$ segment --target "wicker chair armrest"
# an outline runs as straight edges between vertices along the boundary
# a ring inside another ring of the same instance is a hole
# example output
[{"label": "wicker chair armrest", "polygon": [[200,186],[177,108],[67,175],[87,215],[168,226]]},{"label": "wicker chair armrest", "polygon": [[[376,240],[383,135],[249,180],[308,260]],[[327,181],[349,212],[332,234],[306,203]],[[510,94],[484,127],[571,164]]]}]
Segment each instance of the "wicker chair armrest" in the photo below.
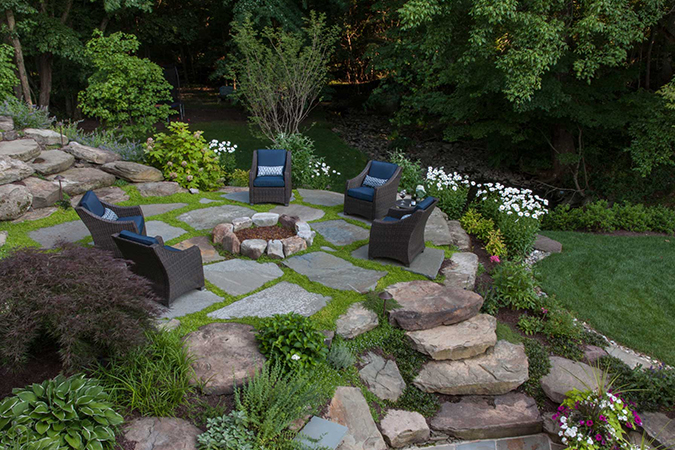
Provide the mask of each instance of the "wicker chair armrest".
[{"label": "wicker chair armrest", "polygon": [[162,237],[158,235],[158,236],[153,237],[158,241],[158,242],[160,246],[164,246],[165,244]]},{"label": "wicker chair armrest", "polygon": [[347,180],[346,184],[346,188],[345,192],[350,189],[355,188],[361,186],[365,177],[369,171],[371,166],[372,161],[369,161],[368,163],[361,173],[354,178]]},{"label": "wicker chair armrest", "polygon": [[167,275],[170,279],[176,276],[182,276],[185,270],[194,266],[202,267],[201,251],[197,245],[177,252],[166,249],[163,246],[157,249],[157,253],[163,265]]},{"label": "wicker chair armrest", "polygon": [[257,150],[254,150],[252,158],[252,163],[251,168],[249,174],[249,188],[253,187],[253,183],[256,177],[258,171]]},{"label": "wicker chair armrest", "polygon": [[[111,220],[105,219],[93,213],[82,207],[78,207],[80,211],[84,212],[87,215],[94,219],[94,226],[99,226],[103,224],[107,224],[111,225],[120,231],[125,230],[138,233],[135,223],[133,221],[117,220]],[[124,218],[126,216],[119,216],[120,218]]]},{"label": "wicker chair armrest", "polygon": [[399,219],[405,215],[408,214],[412,214],[415,212],[415,208],[390,208],[388,211],[387,216],[392,217]]},{"label": "wicker chair armrest", "polygon": [[120,206],[101,201],[101,203],[104,207],[108,208],[117,214],[118,217],[143,216],[143,213],[141,207],[137,205],[133,206]]},{"label": "wicker chair armrest", "polygon": [[291,183],[292,183],[292,168],[291,155],[290,151],[286,151],[286,162],[284,172],[284,185],[287,186]]},{"label": "wicker chair armrest", "polygon": [[380,186],[374,188],[373,201],[375,202],[379,198],[393,194],[396,195],[400,181],[402,171],[400,167],[398,167],[393,175],[387,182]]}]

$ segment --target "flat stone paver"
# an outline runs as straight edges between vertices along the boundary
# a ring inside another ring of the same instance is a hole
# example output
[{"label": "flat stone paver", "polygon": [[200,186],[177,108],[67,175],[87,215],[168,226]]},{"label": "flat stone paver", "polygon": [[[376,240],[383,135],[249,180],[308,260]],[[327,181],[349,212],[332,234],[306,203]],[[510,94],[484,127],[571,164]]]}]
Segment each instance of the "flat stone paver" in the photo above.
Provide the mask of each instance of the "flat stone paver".
[{"label": "flat stone paver", "polygon": [[[371,260],[379,263],[383,265],[390,265],[403,268],[405,270],[423,275],[431,279],[435,279],[438,273],[445,256],[444,250],[428,247],[414,259],[409,267],[395,260],[384,258],[376,258]],[[357,249],[351,253],[351,256],[363,260],[368,260],[368,253],[369,245],[367,244]]]},{"label": "flat stone paver", "polygon": [[269,212],[276,213],[280,215],[285,214],[291,216],[296,216],[300,218],[300,220],[307,222],[313,221],[322,218],[325,214],[323,210],[318,209],[296,204],[292,204],[288,206],[283,206],[281,205],[276,207]]},{"label": "flat stone paver", "polygon": [[275,263],[266,263],[262,264],[252,261],[234,259],[213,264],[204,267],[204,273],[207,280],[229,294],[235,296],[242,295],[259,288],[266,283],[282,276],[283,272]]},{"label": "flat stone paver", "polygon": [[178,209],[182,208],[189,205],[186,203],[168,203],[164,204],[157,204],[141,205],[141,209],[143,212],[144,217],[147,217],[162,214]]},{"label": "flat stone paver", "polygon": [[337,214],[339,216],[346,219],[356,220],[369,226],[373,225],[372,224],[372,221],[363,217],[354,215],[347,215],[342,212]]},{"label": "flat stone paver", "polygon": [[83,222],[79,219],[74,221],[64,223],[36,230],[29,232],[29,237],[39,243],[42,248],[54,248],[57,242],[62,241],[72,243],[91,235]]},{"label": "flat stone paver", "polygon": [[206,198],[201,198],[199,201],[200,204],[207,204],[217,202],[217,200],[214,200]]},{"label": "flat stone paver", "polygon": [[301,274],[306,276],[312,281],[320,283],[328,287],[341,290],[353,290],[360,293],[365,293],[375,288],[379,279],[388,273],[384,271],[378,271],[361,268],[345,260],[330,254],[323,252],[314,252],[289,258],[283,261],[283,264]]},{"label": "flat stone paver", "polygon": [[[230,192],[220,196],[228,200],[240,202],[248,204],[250,203],[249,192],[247,188],[244,188],[244,190],[234,192]],[[291,194],[290,202],[295,200],[294,194]]]},{"label": "flat stone paver", "polygon": [[330,191],[322,190],[298,189],[299,194],[302,196],[304,202],[317,205],[326,206],[333,206],[342,205],[344,202],[344,194]]},{"label": "flat stone paver", "polygon": [[277,314],[287,314],[293,312],[308,317],[321,310],[331,298],[307,291],[299,285],[287,282],[281,282],[271,287],[263,290],[216,311],[209,313],[208,317],[219,319],[229,319],[247,317],[271,317]]},{"label": "flat stone paver", "polygon": [[191,238],[174,245],[172,247],[182,250],[195,246],[199,248],[201,253],[202,263],[206,264],[224,260],[225,258],[221,256],[212,244],[210,238],[206,236],[196,236],[198,237]]},{"label": "flat stone paver", "polygon": [[59,209],[56,207],[47,207],[45,208],[33,209],[28,212],[19,218],[12,221],[12,223],[20,223],[22,222],[39,220],[50,216]]},{"label": "flat stone paver", "polygon": [[177,219],[182,221],[198,230],[212,229],[217,225],[221,223],[230,223],[234,218],[243,217],[250,217],[257,212],[245,207],[234,205],[224,205],[199,209],[187,212],[178,216]]},{"label": "flat stone paver", "polygon": [[174,318],[200,311],[216,303],[222,302],[225,299],[208,290],[198,290],[196,289],[181,296],[174,300],[169,308],[162,307],[163,311],[159,317],[162,318]]},{"label": "flat stone paver", "polygon": [[425,240],[430,241],[435,245],[450,245],[453,241],[445,216],[438,207],[434,209],[428,219],[425,229]]},{"label": "flat stone paver", "polygon": [[313,223],[311,227],[324,237],[329,242],[334,245],[341,246],[345,246],[357,241],[369,239],[370,234],[369,230],[342,220],[331,220],[329,221]]},{"label": "flat stone paver", "polygon": [[186,233],[186,230],[178,227],[172,226],[161,221],[149,221],[145,223],[146,229],[146,234],[152,237],[157,236],[161,236],[164,242],[167,242],[180,236]]}]

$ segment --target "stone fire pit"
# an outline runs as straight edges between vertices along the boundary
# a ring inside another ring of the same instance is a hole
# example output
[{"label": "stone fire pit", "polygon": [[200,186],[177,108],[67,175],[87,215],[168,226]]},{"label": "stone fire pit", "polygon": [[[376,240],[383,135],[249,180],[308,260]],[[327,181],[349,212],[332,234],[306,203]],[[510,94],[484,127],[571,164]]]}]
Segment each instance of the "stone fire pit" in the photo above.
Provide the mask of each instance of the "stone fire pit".
[{"label": "stone fire pit", "polygon": [[[233,254],[241,254],[252,259],[258,259],[264,254],[275,259],[283,259],[293,254],[304,250],[311,246],[316,234],[306,222],[300,220],[297,216],[281,215],[274,213],[257,213],[250,217],[233,218],[232,223],[220,223],[213,230],[213,244],[220,244],[227,251]],[[246,239],[241,241],[235,232],[245,229],[259,227],[270,227],[278,225],[292,231],[295,235],[282,239],[267,240],[261,239]]]}]

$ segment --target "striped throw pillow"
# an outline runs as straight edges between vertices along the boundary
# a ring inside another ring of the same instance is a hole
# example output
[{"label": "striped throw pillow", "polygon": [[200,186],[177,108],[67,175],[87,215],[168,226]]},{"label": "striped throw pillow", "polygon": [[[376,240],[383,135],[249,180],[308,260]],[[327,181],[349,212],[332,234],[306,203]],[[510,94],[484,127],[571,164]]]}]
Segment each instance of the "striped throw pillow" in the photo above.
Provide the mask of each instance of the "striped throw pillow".
[{"label": "striped throw pillow", "polygon": [[363,182],[363,186],[371,187],[374,188],[379,187],[386,183],[389,180],[368,176],[370,175],[366,175],[365,179]]},{"label": "striped throw pillow", "polygon": [[118,216],[115,212],[108,208],[105,208],[104,214],[101,217],[104,219],[114,221],[118,220]]},{"label": "striped throw pillow", "polygon": [[284,166],[258,166],[258,172],[257,176],[259,177],[270,176],[283,176],[283,170]]}]

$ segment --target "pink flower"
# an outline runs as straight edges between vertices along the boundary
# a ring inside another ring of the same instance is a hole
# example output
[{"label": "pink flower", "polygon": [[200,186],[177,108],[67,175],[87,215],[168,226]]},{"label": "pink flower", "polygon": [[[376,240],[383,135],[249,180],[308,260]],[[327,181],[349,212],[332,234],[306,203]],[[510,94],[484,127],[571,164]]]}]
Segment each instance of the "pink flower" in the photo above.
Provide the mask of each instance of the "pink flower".
[{"label": "pink flower", "polygon": [[543,314],[547,314],[549,311],[549,310],[543,307],[542,306],[541,310]]},{"label": "pink flower", "polygon": [[601,434],[597,433],[599,434],[596,434],[595,439],[600,442],[601,441],[604,439],[602,438]]},{"label": "pink flower", "polygon": [[585,421],[583,420],[581,420],[580,423],[580,425],[583,425],[581,426],[585,425]]},{"label": "pink flower", "polygon": [[593,420],[588,419],[590,420],[586,421],[586,425],[590,427],[592,427],[594,423]]},{"label": "pink flower", "polygon": [[606,422],[607,420],[605,416],[601,415],[599,415],[599,420],[603,422]]},{"label": "pink flower", "polygon": [[631,412],[633,413],[635,423],[639,426],[643,425],[642,424],[641,418],[639,416],[635,411]]},{"label": "pink flower", "polygon": [[498,255],[493,255],[490,257],[490,261],[493,263],[500,263],[500,259]]}]

